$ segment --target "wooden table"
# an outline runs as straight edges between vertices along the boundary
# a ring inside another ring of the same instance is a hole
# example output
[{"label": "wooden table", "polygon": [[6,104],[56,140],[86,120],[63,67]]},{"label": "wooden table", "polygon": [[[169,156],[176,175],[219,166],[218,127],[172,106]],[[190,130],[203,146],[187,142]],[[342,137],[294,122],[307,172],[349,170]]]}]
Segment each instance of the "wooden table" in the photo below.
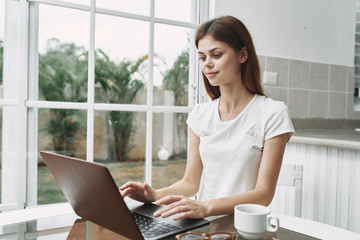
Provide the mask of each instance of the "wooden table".
[{"label": "wooden table", "polygon": [[[268,233],[265,235],[264,240],[303,240],[326,239],[335,239],[333,240],[346,239],[353,240],[360,239],[360,235],[349,231],[328,225],[308,220],[290,216],[280,215],[280,229],[275,233]],[[86,235],[91,237],[92,240],[109,239],[120,240],[127,239],[97,225],[84,221],[80,221],[74,225],[68,237],[69,240],[86,239]],[[193,232],[211,232],[224,231],[236,233],[237,237],[236,239],[239,240],[245,239],[239,235],[234,227],[233,220],[233,214],[221,217],[212,219],[209,225],[193,230]],[[85,232],[87,228],[89,232]],[[174,237],[169,239],[174,239]]]},{"label": "wooden table", "polygon": [[[49,207],[43,207],[43,211],[30,209],[14,211],[0,214],[0,240],[21,239],[44,240],[42,239],[61,240],[65,239],[74,240],[83,240],[89,239],[94,240],[101,239],[121,240],[127,239],[102,227],[87,221],[81,220],[72,210],[69,206],[57,205],[57,212],[51,212]],[[313,221],[296,217],[283,215],[279,215],[280,225],[278,232],[274,233],[267,233],[264,240],[300,240],[329,239],[340,240],[338,239],[360,240],[360,234],[348,231],[343,229]],[[233,214],[215,218],[210,218],[211,221],[209,225],[193,230],[197,232],[206,232],[227,231],[232,232],[237,234],[237,240],[244,239],[236,233],[233,223]]]}]

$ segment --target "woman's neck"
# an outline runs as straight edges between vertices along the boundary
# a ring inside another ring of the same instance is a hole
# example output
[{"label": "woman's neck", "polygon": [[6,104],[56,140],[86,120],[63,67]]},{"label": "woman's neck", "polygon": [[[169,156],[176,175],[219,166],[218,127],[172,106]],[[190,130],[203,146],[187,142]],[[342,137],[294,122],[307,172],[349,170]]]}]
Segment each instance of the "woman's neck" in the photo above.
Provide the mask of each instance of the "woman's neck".
[{"label": "woman's neck", "polygon": [[222,121],[228,121],[233,119],[243,111],[255,95],[244,88],[245,87],[239,88],[223,88],[222,86],[221,91],[221,96],[219,100],[219,115]]}]

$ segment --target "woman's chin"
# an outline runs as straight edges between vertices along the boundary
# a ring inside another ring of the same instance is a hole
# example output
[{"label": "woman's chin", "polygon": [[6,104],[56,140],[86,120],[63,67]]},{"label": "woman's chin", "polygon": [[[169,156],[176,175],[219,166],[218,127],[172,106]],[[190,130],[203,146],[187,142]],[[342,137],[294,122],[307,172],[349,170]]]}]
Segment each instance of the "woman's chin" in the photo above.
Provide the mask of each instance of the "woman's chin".
[{"label": "woman's chin", "polygon": [[209,82],[211,86],[215,87],[219,86],[219,85],[218,81],[210,80],[208,79]]}]

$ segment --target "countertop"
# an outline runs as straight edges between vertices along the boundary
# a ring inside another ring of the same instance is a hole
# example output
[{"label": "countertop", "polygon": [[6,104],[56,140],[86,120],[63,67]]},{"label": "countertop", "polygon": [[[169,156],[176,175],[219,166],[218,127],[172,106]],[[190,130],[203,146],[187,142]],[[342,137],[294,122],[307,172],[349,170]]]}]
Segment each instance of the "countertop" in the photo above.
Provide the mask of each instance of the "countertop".
[{"label": "countertop", "polygon": [[290,140],[290,143],[309,144],[313,145],[317,145],[327,147],[331,147],[351,149],[360,150],[360,129],[354,128],[349,129],[295,129],[296,133],[292,137]]}]

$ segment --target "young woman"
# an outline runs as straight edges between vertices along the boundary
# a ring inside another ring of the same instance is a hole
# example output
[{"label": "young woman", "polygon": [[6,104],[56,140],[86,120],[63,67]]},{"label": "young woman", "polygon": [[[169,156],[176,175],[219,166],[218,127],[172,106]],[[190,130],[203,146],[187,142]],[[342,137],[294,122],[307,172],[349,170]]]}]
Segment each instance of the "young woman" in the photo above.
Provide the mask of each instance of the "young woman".
[{"label": "young woman", "polygon": [[[176,214],[174,219],[189,218],[202,218],[207,216],[229,214],[233,213],[234,206],[245,203],[254,203],[264,205],[270,204],[274,194],[286,144],[294,132],[288,109],[284,103],[265,97],[260,82],[260,69],[258,60],[251,36],[242,22],[231,16],[224,16],[207,22],[201,25],[196,33],[195,44],[197,48],[206,89],[212,101],[208,103],[198,104],[192,111],[187,121],[190,131],[190,140],[186,170],[182,179],[169,187],[155,190],[146,183],[129,182],[120,187],[121,194],[143,202],[154,202],[159,205],[166,205],[154,215],[166,217]],[[197,194],[197,201],[188,198]]]}]

